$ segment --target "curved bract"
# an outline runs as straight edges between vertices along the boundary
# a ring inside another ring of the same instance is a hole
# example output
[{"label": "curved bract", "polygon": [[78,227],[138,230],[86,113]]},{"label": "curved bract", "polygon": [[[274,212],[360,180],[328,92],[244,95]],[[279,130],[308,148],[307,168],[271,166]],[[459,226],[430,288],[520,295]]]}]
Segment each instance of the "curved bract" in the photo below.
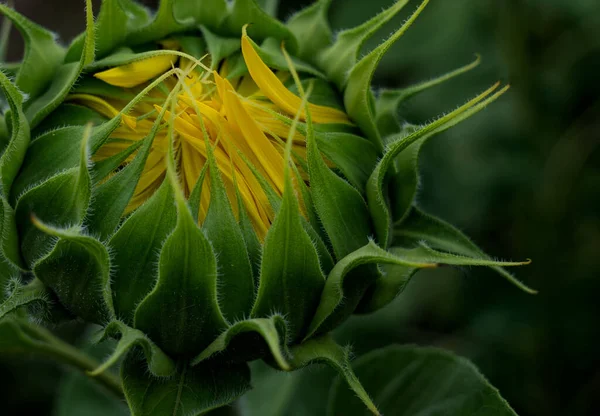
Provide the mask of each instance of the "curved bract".
[{"label": "curved bract", "polygon": [[[154,15],[132,0],[104,0],[95,22],[87,0],[87,30],[64,51],[47,32],[4,5],[0,11],[16,24],[28,43],[14,82],[0,72],[0,84],[10,108],[3,116],[10,132],[0,158],[0,282],[11,279],[11,296],[0,305],[5,321],[34,303],[44,305],[51,294],[69,314],[104,327],[103,336],[120,339],[112,356],[90,374],[98,378],[125,356],[121,369],[124,394],[134,415],[198,414],[229,403],[249,389],[248,361],[260,358],[287,372],[314,362],[326,362],[338,370],[372,413],[379,413],[348,364],[349,351],[335,344],[328,333],[356,311],[373,311],[391,302],[417,270],[445,264],[490,266],[520,286],[502,267],[524,264],[491,260],[453,227],[422,212],[415,204],[418,147],[426,140],[476,113],[505,92],[496,85],[447,115],[423,126],[401,125],[395,119],[398,105],[408,97],[472,69],[477,63],[415,87],[375,94],[370,86],[374,71],[386,50],[407,31],[428,2],[422,2],[408,21],[379,46],[360,59],[361,45],[409,3],[401,0],[361,26],[341,32],[334,40],[326,18],[330,0],[319,1],[281,23],[252,0],[163,0]],[[398,265],[399,276],[382,275],[377,264]],[[26,327],[16,322],[7,326],[13,333]]]}]

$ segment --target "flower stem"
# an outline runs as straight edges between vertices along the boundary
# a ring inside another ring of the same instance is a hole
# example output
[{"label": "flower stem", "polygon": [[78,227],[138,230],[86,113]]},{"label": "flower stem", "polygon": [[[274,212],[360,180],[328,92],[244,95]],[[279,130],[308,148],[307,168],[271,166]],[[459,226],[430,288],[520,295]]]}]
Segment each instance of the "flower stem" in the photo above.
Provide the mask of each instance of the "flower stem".
[{"label": "flower stem", "polygon": [[[50,357],[80,370],[85,373],[93,370],[100,366],[98,362],[71,345],[63,341],[57,337],[48,330],[40,326],[32,324],[27,321],[19,320],[19,325],[26,328],[26,332],[41,342],[36,342],[34,350],[42,355]],[[124,397],[120,378],[112,373],[106,371],[93,378],[119,397]]]}]

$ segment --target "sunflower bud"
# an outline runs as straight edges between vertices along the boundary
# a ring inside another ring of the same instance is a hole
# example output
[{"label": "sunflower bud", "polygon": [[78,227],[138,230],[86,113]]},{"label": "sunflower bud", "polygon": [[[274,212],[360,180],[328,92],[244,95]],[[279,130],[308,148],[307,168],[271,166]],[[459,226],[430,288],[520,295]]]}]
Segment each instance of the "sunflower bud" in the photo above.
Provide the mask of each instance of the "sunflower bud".
[{"label": "sunflower bud", "polygon": [[[0,255],[3,277],[36,278],[71,314],[104,327],[103,336],[121,339],[113,355],[92,374],[99,375],[123,356],[122,375],[127,398],[134,414],[146,414],[148,396],[137,391],[162,377],[187,374],[199,390],[207,373],[219,378],[210,404],[226,405],[249,386],[247,362],[260,357],[288,372],[320,360],[337,368],[373,413],[378,411],[349,369],[347,351],[335,344],[327,334],[355,312],[373,311],[389,303],[417,270],[444,264],[489,266],[528,291],[500,266],[518,265],[491,260],[457,230],[415,207],[417,155],[422,142],[479,111],[505,91],[496,85],[449,114],[423,127],[397,122],[397,106],[408,97],[472,69],[477,62],[431,81],[401,90],[373,93],[369,85],[380,58],[417,18],[427,1],[386,41],[359,60],[362,44],[407,3],[401,0],[361,26],[341,32],[334,40],[325,17],[329,2],[322,1],[294,15],[285,25],[264,13],[253,1],[162,1],[155,17],[133,2],[105,0],[95,23],[88,3],[87,30],[64,52],[45,31],[3,5],[0,9],[32,42],[32,52],[46,46],[51,57],[38,66],[29,53],[16,71],[16,85],[2,72],[0,79],[10,110],[4,118],[9,130],[0,165],[2,176],[2,241]],[[397,273],[382,275],[377,264],[393,264]],[[201,409],[200,396],[186,399]],[[129,350],[141,346],[145,360]]]}]

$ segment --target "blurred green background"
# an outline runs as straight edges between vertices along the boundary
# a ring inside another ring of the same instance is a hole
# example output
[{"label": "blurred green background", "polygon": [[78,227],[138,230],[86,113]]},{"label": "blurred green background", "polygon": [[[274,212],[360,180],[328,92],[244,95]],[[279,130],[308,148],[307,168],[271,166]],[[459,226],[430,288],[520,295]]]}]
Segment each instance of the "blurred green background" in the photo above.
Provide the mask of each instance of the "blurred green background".
[{"label": "blurred green background", "polygon": [[[405,291],[392,305],[375,315],[355,317],[335,334],[340,341],[352,344],[357,355],[390,343],[412,343],[444,347],[471,359],[521,416],[596,415],[600,410],[600,300],[600,100],[600,1],[594,0],[432,0],[426,12],[383,60],[374,83],[382,87],[400,87],[426,79],[469,63],[477,52],[484,58],[481,66],[472,72],[409,101],[402,107],[402,117],[420,123],[449,110],[498,80],[512,84],[510,92],[474,118],[428,142],[422,153],[420,203],[424,208],[459,227],[490,254],[505,259],[533,259],[532,265],[512,271],[529,285],[541,291],[536,297],[523,294],[493,273],[483,269],[447,269],[418,273]],[[10,373],[15,381],[0,389],[0,399],[9,414],[65,414],[51,402],[60,386],[61,368],[31,359],[21,361],[0,358],[0,371]],[[17,10],[58,33],[65,42],[83,29],[83,0],[16,0]],[[281,415],[320,415],[319,401],[326,401],[331,372],[311,369],[285,382],[293,384],[291,397],[278,396]],[[334,0],[330,16],[335,29],[354,26],[391,4],[392,0]],[[366,48],[372,48],[404,20],[418,3],[413,0],[404,14],[386,26]],[[282,385],[275,380],[272,385],[247,397],[249,403],[262,403]],[[283,0],[278,12],[285,18],[310,1]],[[20,39],[14,35],[8,54],[17,60],[23,48]],[[74,324],[62,331],[73,340],[79,328]]]}]

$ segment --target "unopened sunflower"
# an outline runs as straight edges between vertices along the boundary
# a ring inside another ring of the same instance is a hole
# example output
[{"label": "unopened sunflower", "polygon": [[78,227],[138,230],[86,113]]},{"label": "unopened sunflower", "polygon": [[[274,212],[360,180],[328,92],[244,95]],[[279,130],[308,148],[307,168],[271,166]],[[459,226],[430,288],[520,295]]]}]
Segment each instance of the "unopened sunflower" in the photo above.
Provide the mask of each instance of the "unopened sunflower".
[{"label": "unopened sunflower", "polygon": [[[185,414],[169,405],[172,394],[195,415],[230,403],[250,388],[248,362],[259,358],[286,372],[317,362],[326,362],[338,370],[372,413],[379,412],[350,369],[347,349],[337,345],[328,333],[355,312],[373,312],[396,298],[415,271],[444,264],[490,266],[523,289],[530,292],[501,267],[521,264],[491,260],[452,226],[423,212],[415,203],[417,154],[423,142],[481,110],[507,90],[496,84],[455,110],[426,125],[401,124],[396,117],[397,106],[412,95],[470,70],[477,62],[428,82],[404,89],[373,92],[370,83],[379,60],[425,8],[426,0],[387,41],[361,57],[363,43],[408,3],[401,0],[362,25],[332,36],[326,17],[330,1],[318,1],[283,23],[266,14],[253,0],[163,0],[154,16],[132,0],[105,0],[95,21],[87,1],[87,31],[63,49],[52,34],[2,4],[0,10],[28,41],[23,61],[4,67],[0,80],[8,107],[0,126],[1,221],[0,270],[2,282],[9,282],[10,295],[0,307],[0,329],[6,333],[27,336],[42,344],[48,340],[25,318],[26,305],[43,302],[46,320],[76,317],[103,327],[100,337],[120,339],[114,352],[100,367],[76,363],[115,391],[123,391],[133,415]],[[122,360],[120,377],[116,379],[108,368]],[[382,274],[379,264],[394,264],[395,274]]]}]

